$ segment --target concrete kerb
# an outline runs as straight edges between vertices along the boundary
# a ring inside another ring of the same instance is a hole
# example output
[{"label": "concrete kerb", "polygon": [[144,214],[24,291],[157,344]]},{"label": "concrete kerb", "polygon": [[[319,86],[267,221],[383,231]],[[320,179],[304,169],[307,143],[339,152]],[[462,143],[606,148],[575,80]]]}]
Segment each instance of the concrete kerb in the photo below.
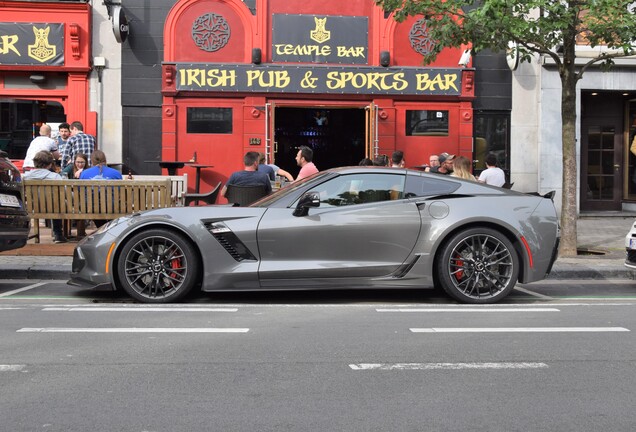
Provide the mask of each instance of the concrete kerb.
[{"label": "concrete kerb", "polygon": [[[578,280],[587,279],[592,280],[621,279],[636,280],[636,271],[626,268],[623,264],[623,260],[619,258],[615,259],[599,258],[592,259],[578,258],[558,259],[547,279],[559,280],[570,279]],[[49,263],[17,262],[0,264],[0,279],[36,279],[43,280],[47,279],[62,280],[68,280],[72,269],[72,257],[66,257],[66,262]],[[8,257],[0,257],[1,261]],[[45,259],[50,257],[37,257]]]},{"label": "concrete kerb", "polygon": [[65,265],[50,265],[6,264],[0,264],[0,279],[16,279],[39,280],[67,280],[69,279],[72,268],[71,264]]}]

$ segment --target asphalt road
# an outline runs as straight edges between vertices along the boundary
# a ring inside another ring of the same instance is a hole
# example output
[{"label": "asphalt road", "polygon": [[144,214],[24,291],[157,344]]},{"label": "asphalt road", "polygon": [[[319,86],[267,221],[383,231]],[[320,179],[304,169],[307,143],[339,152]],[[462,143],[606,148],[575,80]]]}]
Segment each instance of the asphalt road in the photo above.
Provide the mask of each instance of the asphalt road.
[{"label": "asphalt road", "polygon": [[71,288],[58,281],[1,281],[0,294],[0,430],[15,431],[571,431],[636,431],[636,288],[631,281],[555,281],[523,286],[505,304],[478,307],[453,304],[442,293],[407,291],[209,294],[197,296],[184,304],[160,306],[136,305],[123,296]]}]

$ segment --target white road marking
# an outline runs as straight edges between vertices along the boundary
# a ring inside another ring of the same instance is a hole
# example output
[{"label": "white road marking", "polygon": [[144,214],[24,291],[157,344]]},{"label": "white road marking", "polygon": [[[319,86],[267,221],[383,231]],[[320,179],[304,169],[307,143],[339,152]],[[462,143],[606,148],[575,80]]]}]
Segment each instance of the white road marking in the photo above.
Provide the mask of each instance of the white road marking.
[{"label": "white road marking", "polygon": [[250,330],[247,328],[59,328],[49,327],[47,328],[24,328],[17,330],[17,332],[34,333],[246,333]]},{"label": "white road marking", "polygon": [[35,288],[46,284],[46,282],[41,282],[39,283],[33,284],[22,288],[6,292],[7,293],[0,294],[0,298],[4,297],[8,297],[15,294]]},{"label": "white road marking", "polygon": [[509,332],[522,333],[545,332],[623,332],[628,332],[631,330],[620,327],[519,327],[517,328],[512,327],[508,328],[410,328],[410,331],[416,333],[498,333]]},{"label": "white road marking", "polygon": [[69,311],[73,312],[77,311],[88,312],[237,312],[239,308],[207,308],[185,307],[144,307],[140,306],[138,307],[48,307],[41,310],[46,311]]},{"label": "white road marking", "polygon": [[554,300],[554,298],[549,296],[538,293],[518,286],[514,288],[517,291],[519,291],[529,295],[537,297],[546,300]]},{"label": "white road marking", "polygon": [[547,364],[539,362],[489,362],[487,363],[372,363],[350,364],[349,367],[354,370],[448,370],[479,369],[531,369],[548,368]]},{"label": "white road marking", "polygon": [[389,308],[385,309],[376,309],[377,312],[398,312],[402,313],[415,312],[427,312],[425,313],[436,312],[469,313],[493,313],[526,312],[559,312],[560,310],[556,308],[504,308],[500,309],[488,308]]},{"label": "white road marking", "polygon": [[7,372],[22,371],[25,367],[25,365],[0,365],[0,372]]}]

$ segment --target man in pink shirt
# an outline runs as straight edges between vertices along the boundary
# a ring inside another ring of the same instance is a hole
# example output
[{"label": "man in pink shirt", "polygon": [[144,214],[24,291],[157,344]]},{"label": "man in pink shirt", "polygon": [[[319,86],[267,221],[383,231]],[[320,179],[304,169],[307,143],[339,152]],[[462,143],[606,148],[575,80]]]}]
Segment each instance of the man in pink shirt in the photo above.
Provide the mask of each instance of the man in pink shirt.
[{"label": "man in pink shirt", "polygon": [[319,171],[312,161],[313,157],[313,150],[306,146],[301,146],[297,154],[296,159],[297,165],[301,167],[300,171],[295,181],[297,181],[314,174]]}]

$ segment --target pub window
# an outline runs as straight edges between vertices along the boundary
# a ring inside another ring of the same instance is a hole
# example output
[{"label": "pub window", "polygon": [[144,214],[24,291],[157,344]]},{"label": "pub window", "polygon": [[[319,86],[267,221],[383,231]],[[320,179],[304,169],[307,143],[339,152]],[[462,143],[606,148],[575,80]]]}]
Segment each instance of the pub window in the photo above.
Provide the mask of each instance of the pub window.
[{"label": "pub window", "polygon": [[406,136],[449,136],[449,112],[446,110],[406,110]]},{"label": "pub window", "polygon": [[187,107],[187,133],[212,134],[232,134],[232,108],[191,107]]}]

